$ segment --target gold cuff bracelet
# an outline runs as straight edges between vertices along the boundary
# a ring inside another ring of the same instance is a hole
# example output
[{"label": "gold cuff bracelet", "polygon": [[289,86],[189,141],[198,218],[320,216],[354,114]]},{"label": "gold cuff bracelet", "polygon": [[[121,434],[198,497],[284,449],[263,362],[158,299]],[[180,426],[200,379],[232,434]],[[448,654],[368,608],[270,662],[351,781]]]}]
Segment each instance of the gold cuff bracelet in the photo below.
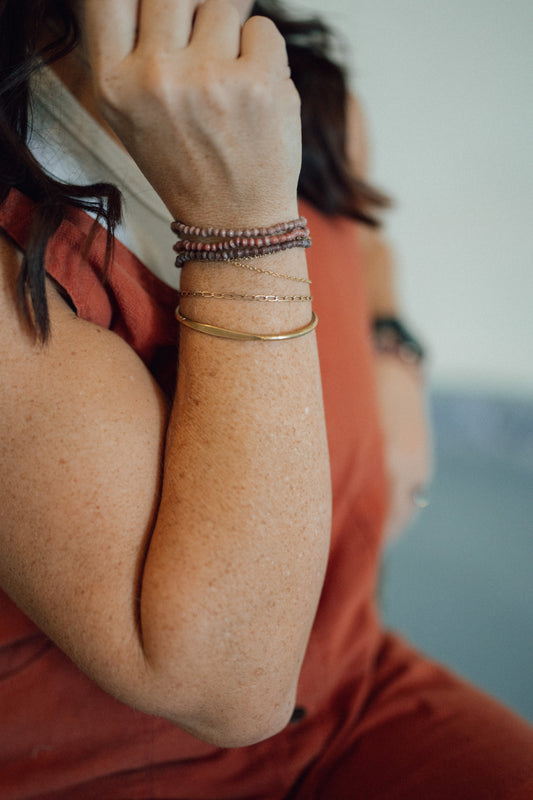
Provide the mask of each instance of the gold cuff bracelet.
[{"label": "gold cuff bracelet", "polygon": [[311,332],[316,328],[318,321],[316,314],[312,312],[311,321],[305,326],[299,329],[285,333],[273,334],[249,333],[227,329],[199,322],[188,318],[182,315],[178,306],[175,311],[175,316],[179,323],[196,331],[202,333],[216,337],[241,341],[278,341],[298,338]]}]

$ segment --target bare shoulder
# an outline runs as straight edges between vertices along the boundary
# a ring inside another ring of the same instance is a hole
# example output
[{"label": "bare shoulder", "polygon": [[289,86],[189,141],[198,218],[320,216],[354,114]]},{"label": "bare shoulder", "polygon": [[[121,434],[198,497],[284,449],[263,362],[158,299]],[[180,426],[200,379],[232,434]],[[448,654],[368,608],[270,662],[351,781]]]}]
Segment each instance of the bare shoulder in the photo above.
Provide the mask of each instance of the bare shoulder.
[{"label": "bare shoulder", "polygon": [[[358,245],[365,274],[370,306],[372,313],[381,313],[386,309],[387,313],[397,305],[393,274],[394,272],[393,255],[388,242],[381,228],[358,223]],[[364,111],[358,96],[349,93],[347,104],[347,147],[348,155],[354,174],[363,181],[370,180],[369,153],[370,149]]]},{"label": "bare shoulder", "polygon": [[360,99],[353,93],[348,93],[346,110],[347,130],[347,147],[348,157],[353,169],[357,176],[364,179],[367,175],[368,171],[368,145],[365,118],[363,108]]},{"label": "bare shoulder", "polygon": [[[354,174],[358,179],[367,180],[369,171],[369,148],[364,111],[360,100],[354,93],[348,93],[346,112],[347,128],[346,138],[348,159]],[[376,229],[364,224],[358,224],[359,247],[366,266],[373,264],[376,259],[376,251],[381,249],[383,245],[381,233]]]},{"label": "bare shoulder", "polygon": [[16,280],[21,256],[10,242],[0,236],[0,368],[3,390],[0,399],[4,432],[9,419],[11,431],[18,429],[17,420],[25,410],[32,409],[25,417],[25,431],[32,422],[43,434],[47,429],[54,437],[54,409],[61,412],[61,429],[66,431],[70,419],[74,420],[80,434],[83,430],[83,421],[87,419],[112,424],[135,413],[143,415],[165,408],[160,391],[138,356],[122,339],[111,332],[77,317],[60,295],[51,280],[46,279],[47,297],[51,321],[51,337],[44,345],[35,341],[33,334],[16,305]]},{"label": "bare shoulder", "polygon": [[[364,113],[361,102],[355,94],[349,93],[347,101],[347,153],[353,172],[359,179],[367,180],[369,171],[369,147]],[[359,236],[359,246],[366,265],[374,262],[376,258],[376,249],[382,249],[382,238],[380,232],[376,229],[364,224],[358,224]]]},{"label": "bare shoulder", "polygon": [[[13,362],[13,366],[19,365],[21,376],[26,372],[26,360],[30,359],[36,370],[49,369],[66,347],[73,357],[77,354],[75,346],[79,346],[81,355],[86,367],[98,365],[103,368],[112,354],[121,361],[128,362],[135,372],[148,374],[133,350],[124,343],[122,339],[111,332],[78,318],[58,292],[53,282],[47,278],[47,297],[52,325],[52,337],[44,347],[35,342],[32,332],[17,308],[16,299],[16,282],[22,256],[5,236],[0,234],[0,355],[3,363],[7,359]],[[91,366],[86,360],[94,362]],[[72,366],[77,364],[74,358]]]},{"label": "bare shoulder", "polygon": [[[50,282],[47,287],[52,329],[51,339],[43,346],[35,343],[15,306],[15,288],[20,256],[12,244],[0,237],[0,496],[0,584],[13,600],[91,676],[120,695],[121,669],[134,664],[137,656],[135,602],[140,567],[156,508],[161,472],[162,444],[166,426],[166,408],[161,393],[137,355],[117,335],[77,318]],[[94,630],[90,647],[85,631]]]}]

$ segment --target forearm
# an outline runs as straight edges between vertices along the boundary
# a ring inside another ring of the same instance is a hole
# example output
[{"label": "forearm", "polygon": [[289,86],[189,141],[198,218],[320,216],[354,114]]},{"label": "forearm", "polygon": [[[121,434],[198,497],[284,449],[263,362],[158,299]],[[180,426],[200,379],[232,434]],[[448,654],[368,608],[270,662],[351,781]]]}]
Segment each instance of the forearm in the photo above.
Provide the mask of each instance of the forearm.
[{"label": "forearm", "polygon": [[[182,329],[178,388],[169,428],[161,505],[144,572],[142,592],[142,632],[146,657],[152,668],[167,676],[170,692],[179,675],[180,695],[189,697],[193,715],[201,705],[210,708],[204,722],[208,728],[213,718],[222,718],[228,708],[239,717],[248,719],[255,709],[268,709],[276,720],[287,716],[319,596],[327,559],[330,521],[330,480],[315,334],[280,342],[233,342]],[[308,302],[266,303],[183,299],[183,309],[187,316],[234,329],[274,332],[292,330],[307,324],[311,314]],[[184,286],[220,292],[223,287],[246,292],[294,294],[296,284],[268,276],[248,275],[236,267],[212,268],[190,265],[184,273]],[[272,271],[305,275],[305,256],[296,252],[267,260]]]},{"label": "forearm", "polygon": [[[156,699],[149,707],[212,741],[220,741],[219,731],[235,729],[242,742],[267,734],[285,722],[319,596],[327,558],[329,530],[329,468],[314,334],[277,343],[220,340],[182,326],[178,386],[168,432],[161,501],[142,571],[140,613],[143,659]],[[234,5],[223,2],[156,4],[160,13],[136,13],[114,0],[103,18],[96,4],[84,4],[88,47],[98,108],[175,218],[197,226],[270,225],[297,216],[296,192],[301,163],[301,100],[290,78],[285,43],[275,25],[263,17],[251,17],[243,26]],[[186,297],[181,310],[190,319],[235,330],[270,333],[300,329],[312,320],[309,302],[268,303]],[[253,273],[228,276],[227,269],[188,264],[183,274],[183,289],[265,294],[289,294],[283,279]],[[268,259],[273,271],[293,274],[306,268],[302,251]]]},{"label": "forearm", "polygon": [[[402,316],[397,299],[394,276],[394,260],[389,246],[376,230],[363,229],[360,236],[369,307],[369,315],[374,341],[376,390],[385,450],[385,459],[389,482],[389,511],[386,523],[386,536],[390,541],[403,531],[411,519],[415,508],[413,497],[425,488],[431,476],[431,458],[426,409],[426,395],[421,364],[423,352],[419,344],[401,323]],[[399,328],[394,321],[400,322]]]}]

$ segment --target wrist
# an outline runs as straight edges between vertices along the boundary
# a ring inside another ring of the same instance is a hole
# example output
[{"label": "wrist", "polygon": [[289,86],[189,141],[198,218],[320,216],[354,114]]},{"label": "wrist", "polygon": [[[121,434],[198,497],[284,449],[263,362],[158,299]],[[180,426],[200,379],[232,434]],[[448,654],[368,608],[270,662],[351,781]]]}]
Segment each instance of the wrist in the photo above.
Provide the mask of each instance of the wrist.
[{"label": "wrist", "polygon": [[202,228],[213,227],[224,229],[236,229],[269,227],[283,220],[291,220],[299,217],[298,198],[296,192],[292,197],[288,194],[286,199],[274,199],[266,190],[264,202],[260,203],[252,201],[248,202],[244,199],[237,201],[233,195],[227,194],[219,194],[215,201],[206,202],[198,207],[192,207],[189,202],[185,211],[183,207],[183,198],[179,193],[169,200],[166,204],[175,220],[179,220],[189,225]]}]

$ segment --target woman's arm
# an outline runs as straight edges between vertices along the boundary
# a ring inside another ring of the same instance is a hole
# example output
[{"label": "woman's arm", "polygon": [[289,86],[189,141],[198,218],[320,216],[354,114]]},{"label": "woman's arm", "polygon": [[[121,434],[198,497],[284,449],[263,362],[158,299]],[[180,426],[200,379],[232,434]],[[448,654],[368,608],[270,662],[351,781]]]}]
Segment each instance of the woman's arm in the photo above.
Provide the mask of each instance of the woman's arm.
[{"label": "woman's arm", "polygon": [[[375,350],[376,382],[381,422],[384,437],[386,462],[389,479],[389,511],[386,527],[387,540],[393,540],[406,528],[416,510],[414,495],[426,487],[431,477],[431,449],[427,416],[425,382],[421,367],[401,360],[397,356]],[[381,230],[360,224],[358,232],[359,244],[363,265],[371,319],[393,317],[402,318],[395,282],[394,255]],[[362,111],[358,101],[352,95],[348,108],[348,138],[349,154],[356,173],[365,179],[368,172],[368,148]]]},{"label": "woman's arm", "polygon": [[[35,346],[16,313],[13,294],[18,258],[12,247],[3,242],[0,302],[0,471],[0,582],[19,606],[104,689],[137,708],[166,717],[203,739],[224,746],[244,745],[276,733],[290,717],[299,672],[322,585],[329,545],[330,509],[329,467],[315,335],[281,342],[232,342],[182,328],[178,388],[169,416],[159,390],[135,354],[117,336],[77,318],[49,286],[52,338],[45,347]],[[269,224],[295,215],[299,143],[297,98],[287,74],[282,40],[267,20],[251,20],[244,29],[241,56],[246,63],[238,63],[240,25],[233,6],[221,0],[209,0],[198,12],[191,44],[186,49],[194,3],[144,2],[136,33],[137,2],[94,2],[87,4],[87,27],[98,97],[111,122],[175,215],[200,224]],[[226,327],[269,332],[295,330],[310,321],[308,303],[243,303],[189,299],[182,305],[185,315]],[[193,263],[183,272],[184,287],[288,294],[285,279],[251,275],[233,266],[213,271]],[[265,258],[263,265],[276,272],[305,276],[307,267],[302,250]],[[172,41],[168,31],[181,32],[183,42]],[[178,94],[194,78],[193,92]]]}]

